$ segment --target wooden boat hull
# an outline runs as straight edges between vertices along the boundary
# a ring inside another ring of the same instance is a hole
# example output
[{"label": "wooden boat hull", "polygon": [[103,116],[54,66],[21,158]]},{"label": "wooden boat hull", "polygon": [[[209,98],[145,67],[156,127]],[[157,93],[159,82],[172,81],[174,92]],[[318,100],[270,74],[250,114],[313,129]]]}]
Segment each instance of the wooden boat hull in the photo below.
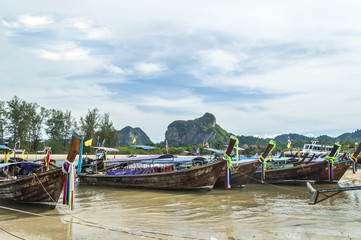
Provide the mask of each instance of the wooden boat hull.
[{"label": "wooden boat hull", "polygon": [[[250,161],[244,162],[240,161],[238,165],[232,165],[231,170],[231,185],[234,186],[243,186],[247,184],[253,176],[259,167],[261,163],[257,160],[252,160],[254,161]],[[224,168],[221,173],[216,182],[215,186],[220,187],[224,187],[225,185],[225,168]]]},{"label": "wooden boat hull", "polygon": [[10,202],[15,203],[44,203],[49,204],[55,206],[61,194],[64,182],[64,176],[65,176],[62,172],[61,168],[56,168],[58,169],[51,170],[34,175],[14,180],[0,181],[0,201]]},{"label": "wooden boat hull", "polygon": [[192,168],[169,172],[153,173],[133,175],[112,175],[94,174],[78,173],[78,177],[81,183],[86,183],[96,185],[120,187],[136,188],[159,189],[179,190],[184,189],[212,189],[225,164],[223,161],[219,160],[214,162]]},{"label": "wooden boat hull", "polygon": [[[345,173],[352,165],[352,161],[348,160],[347,161],[343,161],[334,163],[333,168],[333,181],[331,182],[337,183],[342,177]],[[319,181],[322,182],[330,182],[329,180],[328,169],[329,171],[328,164],[326,167],[321,173],[319,177]]]},{"label": "wooden boat hull", "polygon": [[[327,165],[327,161],[318,162],[312,163],[306,165],[304,164],[292,167],[282,168],[278,169],[266,170],[265,177],[265,182],[270,183],[294,183],[313,180],[313,181],[317,181],[321,172],[325,169]],[[261,171],[255,171],[254,178],[260,181],[261,177]]]}]

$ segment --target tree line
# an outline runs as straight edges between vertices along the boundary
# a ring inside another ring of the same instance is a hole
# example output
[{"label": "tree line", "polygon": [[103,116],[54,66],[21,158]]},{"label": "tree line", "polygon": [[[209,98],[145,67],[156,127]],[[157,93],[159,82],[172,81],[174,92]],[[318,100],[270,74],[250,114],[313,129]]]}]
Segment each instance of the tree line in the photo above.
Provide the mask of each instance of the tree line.
[{"label": "tree line", "polygon": [[70,110],[52,109],[47,109],[35,103],[30,103],[23,100],[16,96],[9,101],[0,101],[0,144],[9,143],[9,147],[13,148],[16,142],[20,139],[20,148],[25,149],[29,152],[34,152],[42,149],[43,145],[39,142],[43,140],[47,134],[47,145],[51,146],[53,153],[62,153],[66,152],[70,143],[71,132],[77,130],[85,131],[85,140],[93,139],[94,140],[104,141],[109,146],[116,146],[119,139],[118,133],[110,119],[109,113],[100,114],[98,108],[89,109],[85,116],[77,120],[72,115]]}]

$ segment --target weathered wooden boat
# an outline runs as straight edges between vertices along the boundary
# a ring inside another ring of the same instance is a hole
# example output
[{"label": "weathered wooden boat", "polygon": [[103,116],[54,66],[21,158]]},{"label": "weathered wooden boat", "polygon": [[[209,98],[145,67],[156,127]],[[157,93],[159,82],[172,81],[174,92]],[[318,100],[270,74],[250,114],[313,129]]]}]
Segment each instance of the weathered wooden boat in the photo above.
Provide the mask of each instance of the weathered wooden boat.
[{"label": "weathered wooden boat", "polygon": [[[338,149],[339,151],[340,145],[335,144],[329,156],[329,158],[330,156],[332,161],[334,160],[333,164],[330,164],[322,171],[319,177],[319,182],[322,183],[326,182],[329,183],[337,183],[342,177],[345,173],[353,164],[353,163],[357,161],[357,158],[361,151],[361,147],[360,143],[359,145],[355,152],[350,159],[345,159],[345,157],[344,157],[337,159]],[[332,166],[332,173],[329,172],[329,169],[330,165]],[[332,179],[330,182],[330,174],[332,174]]]},{"label": "weathered wooden boat", "polygon": [[[99,174],[78,173],[78,177],[81,183],[86,183],[96,185],[137,188],[160,189],[212,189],[217,179],[225,164],[223,161],[220,160],[192,168],[162,172],[155,172],[153,167],[153,171],[148,171],[145,173],[138,173],[134,170],[126,171],[128,170],[118,171],[125,174],[124,175],[117,175],[119,172],[113,171],[114,175],[111,175],[111,171],[106,174]],[[112,159],[105,162],[110,163],[114,160],[125,163],[130,162],[134,162],[142,160],[151,160],[162,159],[163,155],[151,155],[153,156],[127,158],[121,159]],[[145,169],[151,169],[150,167]]]},{"label": "weathered wooden boat", "polygon": [[123,167],[125,163],[129,164],[140,163],[143,161],[148,161],[146,162],[164,159],[169,159],[173,155],[166,154],[164,155],[157,155],[115,159],[106,160],[107,166],[111,163],[120,163],[121,167],[117,170],[102,172],[96,174],[82,173],[78,173],[78,177],[81,183],[97,185],[120,187],[174,190],[181,190],[212,189],[216,181],[225,165],[225,162],[221,160],[210,162],[203,165],[178,170],[171,165],[165,166],[165,172],[157,166],[150,167],[139,169],[127,169]]},{"label": "weathered wooden boat", "polygon": [[342,177],[345,173],[352,165],[352,160],[351,160],[347,159],[349,160],[338,161],[334,163],[332,167],[333,171],[333,179],[331,182],[329,179],[329,166],[326,166],[326,167],[321,173],[319,177],[319,181],[317,182],[324,183],[337,183]]},{"label": "weathered wooden boat", "polygon": [[[27,172],[25,176],[20,174],[25,172],[18,171],[18,174],[12,175],[13,171],[9,167],[8,176],[5,178],[0,179],[0,201],[15,203],[26,203],[47,204],[54,208],[61,194],[64,183],[65,175],[62,171],[62,168],[58,167],[54,169],[46,171],[41,171],[45,167],[41,164],[37,164],[39,167],[33,171]],[[68,162],[74,162],[76,156],[79,150],[81,142],[79,139],[73,136],[71,142],[67,158]],[[21,167],[21,164],[27,164],[30,166],[37,163],[9,163],[5,164],[1,164],[0,168],[7,166],[10,167]],[[84,133],[74,133],[80,137]]]},{"label": "weathered wooden boat", "polygon": [[[309,181],[317,181],[321,172],[325,169],[327,165],[327,161],[320,162],[316,162],[305,165],[300,165],[287,167],[283,168],[273,169],[267,169],[265,172],[265,182],[270,183],[293,183]],[[255,179],[261,179],[261,170],[257,170],[253,177]]]},{"label": "weathered wooden boat", "polygon": [[[238,186],[242,187],[246,185],[250,180],[250,179],[259,167],[261,163],[260,163],[257,158],[252,160],[243,160],[237,165],[233,163],[231,169],[230,167],[231,173],[231,186]],[[215,184],[215,186],[219,187],[223,187],[225,184],[225,173],[226,172],[222,171]]]},{"label": "weathered wooden boat", "polygon": [[[261,161],[257,159],[252,158],[250,159],[243,159],[238,162],[232,161],[232,165],[230,169],[231,171],[231,181],[230,185],[233,186],[240,186],[242,187],[246,185],[251,179],[261,164]],[[222,171],[215,185],[215,186],[219,187],[225,185],[225,173],[226,172]],[[273,141],[272,143],[269,143],[264,152],[261,156],[265,159],[270,153],[273,149],[274,145]]]}]

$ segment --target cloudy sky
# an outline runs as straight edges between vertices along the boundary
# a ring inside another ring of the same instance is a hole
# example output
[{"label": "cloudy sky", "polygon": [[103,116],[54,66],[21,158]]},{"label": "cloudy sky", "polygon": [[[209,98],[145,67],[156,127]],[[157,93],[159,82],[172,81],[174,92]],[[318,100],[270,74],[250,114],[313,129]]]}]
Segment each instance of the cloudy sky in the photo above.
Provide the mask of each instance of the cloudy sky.
[{"label": "cloudy sky", "polygon": [[301,1],[235,0],[215,1],[211,0],[185,1],[130,0],[76,1],[12,1],[0,0],[0,67],[1,101],[9,101],[15,95],[28,102],[35,102],[47,108],[69,109],[76,118],[86,115],[88,110],[97,107],[101,113],[109,113],[114,126],[118,129],[129,126],[142,128],[154,142],[162,141],[167,127],[173,120],[188,120],[200,117],[207,112],[214,114],[218,124],[228,131],[238,135],[269,136],[286,133],[293,133],[336,136],[344,132],[352,132],[361,127],[360,95],[361,83],[361,1]]}]

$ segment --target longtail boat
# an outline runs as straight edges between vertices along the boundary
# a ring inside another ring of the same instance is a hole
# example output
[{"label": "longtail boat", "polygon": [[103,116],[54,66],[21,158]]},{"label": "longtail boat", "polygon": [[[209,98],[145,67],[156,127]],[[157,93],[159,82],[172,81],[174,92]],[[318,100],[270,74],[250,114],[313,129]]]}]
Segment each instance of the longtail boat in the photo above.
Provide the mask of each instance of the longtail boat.
[{"label": "longtail boat", "polygon": [[[0,179],[0,201],[15,203],[26,203],[47,204],[54,208],[56,205],[61,194],[64,183],[65,175],[62,171],[62,168],[58,167],[54,169],[44,171],[45,167],[41,164],[31,163],[16,163],[8,163],[0,164],[0,168],[9,167],[8,176]],[[73,163],[78,152],[81,142],[82,141],[74,136],[74,134],[81,138],[84,133],[73,133],[73,135],[67,158],[69,162]],[[20,175],[25,171],[16,171],[17,174],[13,175],[15,171],[11,171],[11,167],[21,167],[21,164],[31,166],[38,165],[39,167],[33,171],[27,172],[26,175]]]},{"label": "longtail boat", "polygon": [[[274,169],[266,169],[265,174],[265,182],[270,183],[294,183],[308,181],[317,181],[321,172],[325,169],[327,165],[327,161],[323,161],[321,162],[316,162],[305,165],[289,166],[289,167]],[[257,170],[253,177],[255,179],[261,179],[262,170]]]},{"label": "longtail boat", "polygon": [[[245,186],[251,179],[259,167],[261,163],[258,159],[252,158],[248,159],[242,159],[238,162],[239,161],[232,161],[232,165],[230,169],[231,173],[231,181],[230,185],[233,186]],[[222,171],[215,185],[216,186],[224,186],[225,184],[225,173],[226,172]],[[273,142],[269,143],[264,152],[262,155],[263,158],[266,158],[273,149],[274,147]],[[238,151],[238,146],[237,149]]]},{"label": "longtail boat", "polygon": [[[220,160],[192,168],[188,168],[180,170],[174,169],[171,164],[166,167],[158,167],[135,169],[130,169],[107,171],[106,173],[100,172],[96,174],[78,173],[78,177],[81,183],[86,183],[96,185],[123,187],[159,189],[211,189],[218,177],[221,171],[224,166],[224,162]],[[132,163],[146,161],[160,160],[164,158],[168,159],[170,155],[150,155],[152,156],[125,158],[121,159],[113,159],[106,161],[107,164],[112,162],[127,163]],[[161,170],[164,168],[165,171]]]},{"label": "longtail boat", "polygon": [[[169,162],[169,158],[174,158],[174,156],[167,154],[163,155],[156,155],[136,157],[111,159],[106,161],[107,167],[109,167],[111,163],[117,163],[121,166],[117,169],[113,168],[112,171],[108,171],[91,174],[82,172],[77,174],[81,183],[97,185],[120,187],[156,189],[175,190],[179,190],[188,189],[192,190],[201,189],[212,189],[225,164],[223,160],[218,160],[190,168],[178,169],[169,164],[162,167],[158,164],[154,164],[154,161],[165,159]],[[139,169],[139,168],[128,168],[133,165],[140,164],[144,162],[150,166]]]},{"label": "longtail boat", "polygon": [[[348,159],[340,158],[342,159],[336,160],[333,163],[328,165],[321,173],[319,177],[319,182],[326,182],[337,183],[351,166],[357,162],[357,158],[361,151],[361,143],[360,143],[354,154]],[[333,149],[330,154],[331,158],[332,157],[337,153],[334,153],[334,149]],[[332,166],[332,173],[330,173],[329,168],[330,170],[330,166]],[[330,174],[332,174],[332,179],[330,179]]]}]

